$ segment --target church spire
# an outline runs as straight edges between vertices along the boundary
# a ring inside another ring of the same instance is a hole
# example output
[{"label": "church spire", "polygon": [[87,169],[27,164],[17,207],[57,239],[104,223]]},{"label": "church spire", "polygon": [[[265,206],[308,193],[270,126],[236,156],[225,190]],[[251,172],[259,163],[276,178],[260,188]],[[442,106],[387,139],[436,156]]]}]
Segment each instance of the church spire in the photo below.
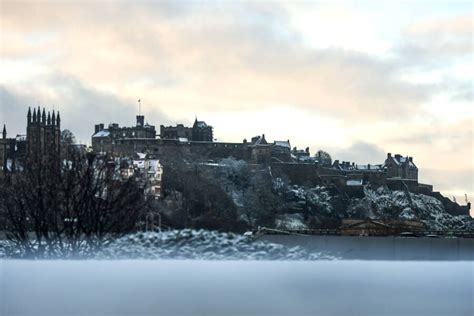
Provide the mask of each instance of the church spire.
[{"label": "church spire", "polygon": [[50,126],[51,124],[51,114],[48,110],[47,121],[47,125]]},{"label": "church spire", "polygon": [[60,115],[59,111],[58,111],[56,119],[56,124],[59,129],[60,127],[60,123],[61,119],[60,121]]},{"label": "church spire", "polygon": [[55,126],[56,122],[56,117],[54,109],[52,112],[52,125]]},{"label": "church spire", "polygon": [[36,122],[36,108],[34,108],[33,115],[33,122]]},{"label": "church spire", "polygon": [[2,136],[5,141],[7,134],[6,127],[5,123],[4,125],[2,135]]},{"label": "church spire", "polygon": [[36,122],[38,122],[38,124],[41,120],[41,109],[39,105],[38,107],[37,114],[37,118]]},{"label": "church spire", "polygon": [[27,117],[27,122],[30,123],[31,123],[31,107],[29,107]]},{"label": "church spire", "polygon": [[41,123],[45,124],[46,122],[46,114],[45,109],[43,106],[42,118]]}]

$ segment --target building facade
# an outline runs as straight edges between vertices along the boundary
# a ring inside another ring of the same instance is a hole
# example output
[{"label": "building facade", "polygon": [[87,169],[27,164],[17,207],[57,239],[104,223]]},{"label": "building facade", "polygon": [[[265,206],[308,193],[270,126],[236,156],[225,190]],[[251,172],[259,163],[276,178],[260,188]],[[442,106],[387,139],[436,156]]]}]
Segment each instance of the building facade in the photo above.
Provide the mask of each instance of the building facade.
[{"label": "building facade", "polygon": [[387,178],[397,178],[411,180],[418,180],[418,168],[414,163],[412,157],[404,157],[399,154],[392,156],[391,153],[388,153],[384,165],[387,171]]},{"label": "building facade", "polygon": [[170,139],[187,141],[202,142],[213,142],[213,127],[209,125],[204,121],[200,121],[196,118],[192,127],[187,127],[182,124],[178,124],[175,126],[168,126],[160,125],[160,135],[161,139]]},{"label": "building facade", "polygon": [[60,156],[61,144],[61,132],[60,128],[61,120],[59,112],[56,115],[55,111],[46,113],[45,107],[42,111],[38,106],[38,110],[34,109],[32,114],[30,107],[27,116],[26,154],[26,163],[30,164],[42,162],[51,158]]},{"label": "building facade", "polygon": [[103,123],[95,125],[94,133],[92,136],[92,147],[95,152],[108,153],[112,153],[116,151],[115,146],[118,140],[128,140],[126,139],[137,140],[141,139],[150,140],[154,140],[156,137],[156,133],[155,126],[145,123],[145,117],[139,114],[136,118],[136,126],[130,127],[121,127],[116,123],[111,123],[106,129]]}]

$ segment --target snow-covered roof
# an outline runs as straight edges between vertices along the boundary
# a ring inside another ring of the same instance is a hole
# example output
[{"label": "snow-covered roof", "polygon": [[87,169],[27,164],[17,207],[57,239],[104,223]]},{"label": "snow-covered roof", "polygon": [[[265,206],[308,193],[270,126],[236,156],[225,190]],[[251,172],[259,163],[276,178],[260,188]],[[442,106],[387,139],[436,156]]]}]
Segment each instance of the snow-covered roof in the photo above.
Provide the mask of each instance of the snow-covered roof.
[{"label": "snow-covered roof", "polygon": [[252,138],[252,141],[256,140],[255,141],[253,144],[254,145],[266,145],[268,144],[264,136],[264,135],[262,136],[256,136]]},{"label": "snow-covered roof", "polygon": [[160,164],[159,160],[155,159],[153,159],[149,161],[150,167],[150,169],[156,172],[157,171],[161,168],[161,164]]},{"label": "snow-covered roof", "polygon": [[178,139],[180,143],[181,142],[182,143],[190,141],[188,139],[188,138],[183,137],[179,137]]},{"label": "snow-covered roof", "polygon": [[291,148],[290,145],[291,144],[287,141],[274,141],[274,145],[277,146],[289,148]]},{"label": "snow-covered roof", "polygon": [[137,153],[137,156],[141,159],[145,159],[147,155],[146,153]]},{"label": "snow-covered roof", "polygon": [[26,135],[18,135],[17,134],[16,139],[17,142],[22,141],[26,141],[27,138]]},{"label": "snow-covered roof", "polygon": [[106,137],[110,136],[110,134],[109,130],[105,129],[103,130],[102,130],[94,134],[93,137]]},{"label": "snow-covered roof", "polygon": [[144,168],[145,164],[145,161],[143,160],[134,160],[133,163],[134,167],[135,165],[136,167],[141,169]]},{"label": "snow-covered roof", "polygon": [[417,168],[415,164],[413,162],[409,157],[404,157],[400,155],[396,155],[391,157],[392,160],[396,165],[407,164],[411,167]]},{"label": "snow-covered roof", "polygon": [[383,165],[379,164],[375,164],[377,165],[357,165],[357,169],[360,170],[376,170],[383,169]]},{"label": "snow-covered roof", "polygon": [[206,121],[197,121],[197,127],[201,128],[205,128],[209,126],[204,122]]},{"label": "snow-covered roof", "polygon": [[363,184],[363,180],[361,179],[358,179],[354,180],[347,180],[346,183],[347,186],[361,186]]}]

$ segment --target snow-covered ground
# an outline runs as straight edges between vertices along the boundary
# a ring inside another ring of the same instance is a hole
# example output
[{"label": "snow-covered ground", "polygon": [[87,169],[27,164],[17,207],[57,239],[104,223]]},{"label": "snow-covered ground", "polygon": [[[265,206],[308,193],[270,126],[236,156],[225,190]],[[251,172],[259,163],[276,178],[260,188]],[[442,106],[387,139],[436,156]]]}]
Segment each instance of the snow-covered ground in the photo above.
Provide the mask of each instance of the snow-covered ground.
[{"label": "snow-covered ground", "polygon": [[292,315],[451,315],[474,315],[474,262],[427,262],[349,261],[237,261],[167,260],[134,260],[88,261],[60,260],[54,261],[0,260],[0,315],[220,315]]},{"label": "snow-covered ground", "polygon": [[126,236],[117,240],[111,244],[104,247],[103,250],[92,257],[100,259],[128,259],[132,258],[149,259],[189,259],[212,260],[303,260],[334,259],[334,257],[326,255],[324,251],[315,251],[309,252],[296,245],[290,247],[266,241],[255,240],[251,237],[230,233],[224,233],[213,231],[184,229],[167,231],[160,233],[139,233]]},{"label": "snow-covered ground", "polygon": [[335,259],[335,257],[327,255],[325,251],[313,251],[309,252],[297,245],[289,247],[263,240],[255,240],[252,236],[203,230],[182,229],[159,232],[142,232],[131,234],[104,245],[98,250],[91,250],[86,244],[79,251],[74,253],[61,251],[58,247],[47,250],[41,254],[26,255],[24,251],[15,247],[8,241],[0,241],[0,258],[23,258],[32,259],[36,258],[49,259],[67,258],[80,259],[188,259],[211,260],[304,260]]},{"label": "snow-covered ground", "polygon": [[[230,233],[202,230],[183,229],[166,231],[160,233],[154,232],[131,234],[104,245],[100,250],[92,250],[86,246],[79,251],[74,253],[61,251],[57,249],[40,254],[31,254],[27,255],[7,241],[0,241],[0,258],[55,259],[185,259],[204,260],[329,260],[340,259],[363,260],[440,260],[453,261],[474,260],[474,239],[468,238],[411,238],[390,236],[384,237],[337,236],[323,235],[264,235],[248,236]],[[294,223],[302,220],[295,213]]]}]

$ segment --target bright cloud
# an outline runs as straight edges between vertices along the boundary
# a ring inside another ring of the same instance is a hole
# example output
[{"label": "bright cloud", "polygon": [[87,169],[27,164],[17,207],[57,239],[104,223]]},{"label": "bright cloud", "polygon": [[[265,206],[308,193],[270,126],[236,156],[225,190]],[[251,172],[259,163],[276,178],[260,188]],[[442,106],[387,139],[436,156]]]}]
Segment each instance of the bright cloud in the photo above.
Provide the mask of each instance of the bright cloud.
[{"label": "bright cloud", "polygon": [[214,125],[217,139],[238,141],[264,132],[269,139],[289,139],[294,147],[330,150],[336,158],[363,163],[382,158],[381,151],[397,152],[415,157],[422,177],[447,192],[461,192],[463,188],[473,196],[472,177],[461,177],[462,172],[474,174],[472,125],[474,120],[472,83],[474,79],[472,6],[469,2],[452,4],[438,1],[391,2],[337,1],[329,3],[259,2],[102,2],[35,2],[1,1],[0,6],[0,112],[12,133],[24,133],[23,119],[27,106],[39,103],[61,109],[65,123],[82,141],[89,141],[93,123],[115,121],[124,124],[132,124],[138,98],[142,98],[144,111],[152,125],[191,121],[196,115]]}]

